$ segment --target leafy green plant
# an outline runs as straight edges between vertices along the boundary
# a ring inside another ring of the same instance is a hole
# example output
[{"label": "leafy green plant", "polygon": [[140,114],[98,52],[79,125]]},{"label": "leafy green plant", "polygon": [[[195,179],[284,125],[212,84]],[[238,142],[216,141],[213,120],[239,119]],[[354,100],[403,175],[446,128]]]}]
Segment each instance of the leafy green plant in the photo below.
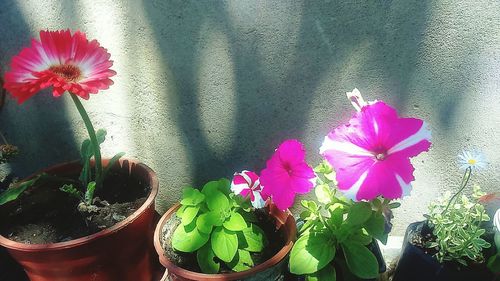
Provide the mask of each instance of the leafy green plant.
[{"label": "leafy green plant", "polygon": [[290,271],[295,274],[306,275],[306,280],[336,280],[336,272],[339,266],[342,267],[342,262],[336,262],[336,258],[342,256],[339,260],[345,259],[348,270],[359,278],[374,278],[378,276],[378,263],[376,257],[367,247],[375,238],[385,243],[387,239],[383,210],[397,207],[400,203],[390,203],[390,201],[377,198],[368,202],[356,202],[337,195],[335,176],[331,166],[325,161],[314,169],[318,177],[315,189],[316,201],[303,200],[301,204],[305,209],[299,216],[305,222],[299,231],[300,237],[293,246],[290,256]]},{"label": "leafy green plant", "polygon": [[[483,205],[478,202],[479,198],[484,195],[479,186],[475,185],[473,189],[472,197],[470,198],[465,195],[459,195],[463,188],[456,194],[452,197],[449,193],[429,205],[429,213],[426,217],[435,237],[436,238],[424,245],[428,248],[435,248],[437,252],[435,256],[439,262],[454,261],[466,266],[472,262],[477,263],[485,262],[483,251],[492,245],[483,238],[486,231],[483,222],[488,222],[490,219],[485,210]],[[470,177],[471,168],[467,169],[465,177]],[[465,187],[464,182],[461,187]]]},{"label": "leafy green plant", "polygon": [[249,201],[230,192],[230,183],[226,178],[218,181],[212,181],[205,184],[201,191],[188,187],[183,190],[181,205],[176,214],[181,220],[172,237],[172,247],[178,251],[191,253],[196,252],[198,264],[204,273],[217,273],[220,269],[220,262],[224,262],[227,267],[235,271],[242,271],[250,268],[255,264],[250,253],[262,251],[267,243],[263,230],[253,223],[255,218]]}]

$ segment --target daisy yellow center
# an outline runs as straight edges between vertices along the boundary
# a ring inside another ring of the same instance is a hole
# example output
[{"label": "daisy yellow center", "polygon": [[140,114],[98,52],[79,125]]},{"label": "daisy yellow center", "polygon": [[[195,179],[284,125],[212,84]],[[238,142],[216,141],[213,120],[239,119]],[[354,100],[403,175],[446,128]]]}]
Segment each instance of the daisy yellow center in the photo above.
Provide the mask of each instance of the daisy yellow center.
[{"label": "daisy yellow center", "polygon": [[82,75],[81,70],[77,67],[73,65],[69,64],[66,64],[62,65],[58,65],[52,66],[48,69],[64,79],[69,82],[75,82],[79,81],[82,77]]},{"label": "daisy yellow center", "polygon": [[469,165],[474,165],[478,162],[474,159],[469,159],[468,162]]}]

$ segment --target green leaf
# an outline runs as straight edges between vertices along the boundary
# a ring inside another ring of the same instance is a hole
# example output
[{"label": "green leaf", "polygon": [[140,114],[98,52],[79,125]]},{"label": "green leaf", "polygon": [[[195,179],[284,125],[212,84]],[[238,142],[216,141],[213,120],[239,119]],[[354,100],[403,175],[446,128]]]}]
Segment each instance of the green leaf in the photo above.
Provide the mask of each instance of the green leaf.
[{"label": "green leaf", "polygon": [[84,198],[85,201],[87,205],[91,205],[94,197],[94,193],[96,186],[96,182],[92,181],[88,183]]},{"label": "green leaf", "polygon": [[258,252],[262,251],[267,243],[266,237],[264,232],[261,228],[254,224],[250,224],[250,226],[244,229],[240,232],[238,232],[238,239],[240,248],[252,252]]},{"label": "green leaf", "polygon": [[182,204],[176,212],[177,217],[182,218],[183,212],[184,214],[184,210],[189,206],[182,206]]},{"label": "green leaf", "polygon": [[187,187],[183,189],[183,193],[181,202],[180,202],[182,205],[195,206],[201,203],[205,200],[205,195],[198,190],[191,187]]},{"label": "green leaf", "polygon": [[383,238],[385,230],[385,220],[383,214],[379,212],[376,212],[372,214],[372,216],[364,223],[364,227],[369,234],[380,241]]},{"label": "green leaf", "polygon": [[360,244],[354,243],[342,243],[341,245],[343,250],[346,262],[349,269],[353,274],[360,278],[366,279],[375,278],[379,275],[378,268],[378,263],[376,258],[372,252],[365,246]]},{"label": "green leaf", "polygon": [[197,251],[197,260],[200,267],[203,273],[211,274],[215,274],[219,272],[220,267],[220,263],[218,263],[214,261],[215,255],[213,252],[210,242],[208,242],[202,247]]},{"label": "green leaf", "polygon": [[39,175],[30,180],[17,183],[7,189],[0,194],[0,205],[2,205],[6,203],[14,200],[28,188],[32,186],[39,180],[41,176]]},{"label": "green leaf", "polygon": [[232,261],[226,264],[234,271],[239,272],[250,269],[254,266],[254,263],[249,252],[244,250],[238,249],[238,250]]},{"label": "green leaf", "polygon": [[105,140],[107,133],[108,132],[104,129],[98,129],[96,132],[97,143],[100,144],[102,144]]},{"label": "green leaf", "polygon": [[361,225],[365,223],[370,217],[372,214],[372,210],[370,204],[366,202],[355,202],[350,208],[348,212],[348,215],[346,221],[348,224],[355,225]]},{"label": "green leaf", "polygon": [[194,219],[198,213],[200,208],[197,206],[187,206],[184,210],[184,211],[181,218],[182,218],[182,225],[189,225]]},{"label": "green leaf", "polygon": [[230,217],[229,220],[225,221],[223,224],[224,227],[229,230],[234,231],[240,231],[246,228],[247,228],[247,224],[244,219],[240,214],[236,212],[232,212]]},{"label": "green leaf", "polygon": [[226,262],[230,262],[234,257],[237,251],[238,247],[238,238],[236,233],[228,230],[222,227],[216,227],[212,233],[211,237],[211,241],[212,249],[217,257]]},{"label": "green leaf", "polygon": [[74,187],[73,184],[64,184],[61,188],[60,186],[60,190],[67,193],[72,196],[78,199],[78,200],[82,200],[83,198],[82,192],[81,192]]},{"label": "green leaf", "polygon": [[210,235],[205,233],[199,232],[196,227],[194,227],[179,225],[174,232],[172,239],[172,245],[174,249],[184,252],[193,252],[197,250],[203,246],[210,239]]},{"label": "green leaf", "polygon": [[317,272],[306,276],[306,281],[336,281],[336,271],[334,266],[330,263],[322,269],[321,270]]},{"label": "green leaf", "polygon": [[231,188],[231,183],[228,179],[224,178],[222,178],[218,180],[218,189],[227,196],[231,193],[230,186]]},{"label": "green leaf", "polygon": [[315,273],[323,268],[335,258],[336,248],[330,236],[324,233],[309,233],[311,234],[302,236],[297,240],[292,249],[290,255],[290,272],[299,275]]},{"label": "green leaf", "polygon": [[106,167],[104,168],[102,177],[104,178],[102,179],[106,178],[106,176],[109,172],[112,167],[119,161],[119,159],[125,155],[125,152],[119,152],[110,159]]},{"label": "green leaf", "polygon": [[337,203],[331,206],[330,206],[328,210],[330,214],[330,218],[327,218],[327,224],[336,229],[341,227],[343,220],[344,214],[344,210],[341,204]]},{"label": "green leaf", "polygon": [[320,184],[315,187],[315,194],[317,198],[318,202],[325,204],[331,203],[332,192],[330,188],[327,184]]},{"label": "green leaf", "polygon": [[401,205],[401,203],[399,202],[394,202],[389,204],[388,205],[388,206],[390,209],[394,209],[400,207]]},{"label": "green leaf", "polygon": [[499,272],[500,274],[500,253],[497,253],[497,254],[489,258],[487,265],[488,269],[494,273],[498,274]]},{"label": "green leaf", "polygon": [[202,192],[205,196],[205,201],[207,205],[210,210],[226,210],[230,207],[228,198],[227,198],[225,194],[219,190],[219,182],[217,181],[213,181],[206,183],[202,190]]}]

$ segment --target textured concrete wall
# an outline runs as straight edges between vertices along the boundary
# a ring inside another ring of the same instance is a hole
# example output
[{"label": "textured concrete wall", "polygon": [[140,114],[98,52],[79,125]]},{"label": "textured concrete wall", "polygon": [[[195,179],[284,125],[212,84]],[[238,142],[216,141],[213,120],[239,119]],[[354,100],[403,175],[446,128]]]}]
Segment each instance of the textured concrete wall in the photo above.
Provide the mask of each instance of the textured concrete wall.
[{"label": "textured concrete wall", "polygon": [[[51,0],[2,0],[0,4],[0,67],[5,70],[11,57],[20,51],[40,29],[79,29],[101,42],[111,53],[117,75],[111,88],[84,102],[97,128],[107,128],[110,137],[103,147],[106,155],[125,150],[128,156],[141,159],[158,172],[161,182],[161,191],[156,205],[161,212],[178,199],[181,187],[232,174],[244,168],[260,170],[277,145],[286,138],[298,138],[305,143],[311,164],[321,160],[317,153],[324,136],[336,126],[348,120],[353,110],[344,93],[358,87],[367,99],[382,99],[395,106],[404,116],[417,116],[429,122],[433,131],[433,149],[413,161],[416,167],[414,190],[397,212],[395,234],[401,234],[408,222],[421,219],[429,201],[445,191],[456,188],[460,176],[455,159],[463,147],[477,147],[483,150],[490,163],[489,169],[472,179],[491,191],[498,190],[500,166],[500,1],[484,1],[282,1],[86,0],[75,1]],[[51,164],[76,158],[79,144],[85,136],[84,127],[68,96],[54,100],[46,91],[20,106],[10,100],[0,114],[0,128],[24,153],[11,168],[19,174],[27,174]]]}]

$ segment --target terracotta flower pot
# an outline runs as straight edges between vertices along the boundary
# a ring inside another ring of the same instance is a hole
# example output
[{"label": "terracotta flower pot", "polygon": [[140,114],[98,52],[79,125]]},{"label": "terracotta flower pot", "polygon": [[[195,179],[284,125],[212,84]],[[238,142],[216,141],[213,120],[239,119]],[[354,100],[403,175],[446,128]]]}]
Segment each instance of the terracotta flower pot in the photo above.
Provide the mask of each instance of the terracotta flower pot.
[{"label": "terracotta flower pot", "polygon": [[[23,266],[31,281],[53,281],[60,280],[83,281],[113,281],[117,280],[124,281],[151,281],[153,272],[151,252],[151,235],[153,230],[155,213],[154,206],[154,200],[158,191],[158,180],[155,173],[148,166],[133,160],[122,160],[112,170],[120,170],[131,177],[144,183],[151,188],[149,194],[143,205],[131,215],[124,220],[108,228],[91,235],[65,242],[46,244],[27,244],[16,242],[0,236],[0,245],[6,247],[11,255]],[[80,162],[76,161],[55,166],[43,171],[49,174],[60,175],[77,175],[81,168]],[[107,165],[108,160],[103,160],[103,165]]]},{"label": "terracotta flower pot", "polygon": [[274,276],[281,273],[287,267],[287,257],[291,249],[296,238],[296,224],[291,212],[282,212],[273,204],[267,203],[265,208],[275,222],[277,229],[282,232],[285,242],[283,248],[277,253],[269,259],[246,271],[220,274],[206,274],[187,270],[176,265],[166,257],[160,238],[164,225],[177,210],[181,204],[176,204],[165,213],[161,218],[156,227],[154,235],[154,245],[159,257],[160,263],[167,268],[163,280],[190,280],[194,281],[217,280],[244,280],[253,277],[252,280],[275,280]]}]

